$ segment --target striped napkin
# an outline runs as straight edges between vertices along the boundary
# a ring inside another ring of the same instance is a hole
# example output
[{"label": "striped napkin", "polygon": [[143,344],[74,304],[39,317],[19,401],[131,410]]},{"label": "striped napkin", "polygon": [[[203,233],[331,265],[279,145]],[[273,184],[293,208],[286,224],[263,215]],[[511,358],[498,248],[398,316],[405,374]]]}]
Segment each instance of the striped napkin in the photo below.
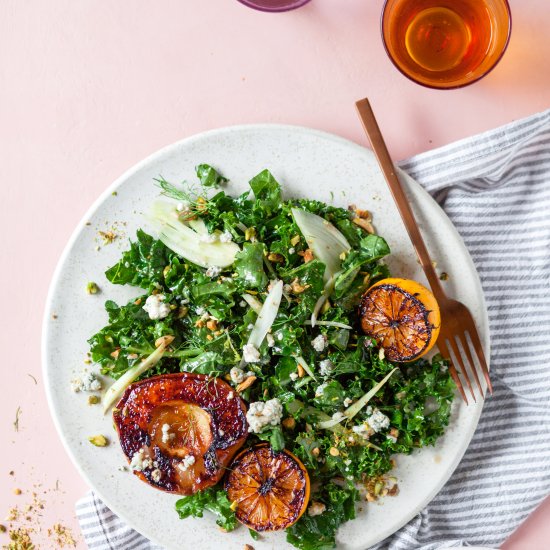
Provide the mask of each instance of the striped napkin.
[{"label": "striped napkin", "polygon": [[[415,157],[399,165],[423,185],[443,207],[464,239],[480,275],[488,307],[492,343],[491,372],[495,395],[486,401],[478,428],[467,452],[451,479],[429,505],[401,530],[375,547],[379,550],[432,550],[470,545],[499,546],[550,492],[550,417],[548,413],[550,402],[550,213],[550,114],[550,110],[500,128]],[[76,504],[77,515],[88,547],[101,550],[162,550],[125,525],[91,492]]]}]

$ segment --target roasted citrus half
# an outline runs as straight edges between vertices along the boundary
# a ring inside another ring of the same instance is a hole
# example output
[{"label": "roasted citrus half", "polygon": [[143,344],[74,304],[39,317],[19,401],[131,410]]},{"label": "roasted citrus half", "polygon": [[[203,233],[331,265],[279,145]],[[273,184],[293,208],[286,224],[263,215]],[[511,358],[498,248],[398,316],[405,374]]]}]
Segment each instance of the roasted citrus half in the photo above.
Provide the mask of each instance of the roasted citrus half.
[{"label": "roasted citrus half", "polygon": [[306,510],[310,493],[310,483],[307,471],[301,461],[290,452],[285,450],[276,453],[268,443],[263,443],[242,451],[232,463],[226,481],[227,496],[234,505],[237,519],[246,526],[256,531],[272,531],[284,529],[295,523]]},{"label": "roasted citrus half", "polygon": [[362,330],[368,335],[374,338],[380,347],[384,349],[386,357],[391,361],[404,362],[413,360],[427,353],[434,345],[438,337],[441,321],[439,307],[435,298],[429,290],[418,282],[412,280],[396,278],[388,278],[380,281],[368,289],[363,296],[359,308]]},{"label": "roasted citrus half", "polygon": [[228,384],[219,379],[192,373],[180,373],[152,377],[130,385],[114,410],[113,417],[122,448],[134,473],[154,487],[170,492],[188,495],[213,485],[221,479],[229,462],[244,443],[248,434],[245,404]]}]

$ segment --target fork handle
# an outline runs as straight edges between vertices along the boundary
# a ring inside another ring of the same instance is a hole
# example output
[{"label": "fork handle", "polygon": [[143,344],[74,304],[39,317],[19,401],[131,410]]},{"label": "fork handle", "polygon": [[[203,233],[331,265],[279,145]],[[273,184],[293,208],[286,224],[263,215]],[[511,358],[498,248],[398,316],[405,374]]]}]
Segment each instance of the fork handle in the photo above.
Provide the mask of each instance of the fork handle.
[{"label": "fork handle", "polygon": [[441,303],[447,299],[434,268],[424,241],[420,232],[409,202],[399,179],[368,99],[366,98],[356,102],[356,107],[363,126],[371,144],[372,148],[392,194],[396,205],[428,281],[437,300]]}]

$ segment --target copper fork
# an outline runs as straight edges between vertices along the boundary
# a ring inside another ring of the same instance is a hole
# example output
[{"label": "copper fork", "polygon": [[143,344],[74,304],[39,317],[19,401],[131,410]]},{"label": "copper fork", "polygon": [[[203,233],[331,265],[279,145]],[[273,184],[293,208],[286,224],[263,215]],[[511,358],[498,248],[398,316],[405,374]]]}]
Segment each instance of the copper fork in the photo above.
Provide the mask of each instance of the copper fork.
[{"label": "copper fork", "polygon": [[418,227],[411,208],[393,164],[368,99],[366,98],[356,102],[357,111],[405,226],[441,311],[441,326],[437,344],[442,355],[451,361],[450,373],[464,401],[468,405],[468,399],[461,379],[456,372],[458,368],[475,402],[476,396],[470,378],[469,371],[473,376],[483,398],[484,393],[472,352],[472,347],[486,382],[489,393],[493,393],[486,360],[474,320],[468,308],[460,302],[447,297],[441,285]]}]

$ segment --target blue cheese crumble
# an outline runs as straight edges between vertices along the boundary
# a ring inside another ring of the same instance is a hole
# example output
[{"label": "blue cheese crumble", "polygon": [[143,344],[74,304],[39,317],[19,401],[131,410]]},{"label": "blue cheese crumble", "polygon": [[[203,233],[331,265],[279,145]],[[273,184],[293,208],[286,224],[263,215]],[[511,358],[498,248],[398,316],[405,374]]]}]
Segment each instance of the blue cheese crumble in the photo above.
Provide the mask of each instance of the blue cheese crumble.
[{"label": "blue cheese crumble", "polygon": [[261,401],[250,403],[246,416],[249,426],[249,432],[254,433],[259,433],[267,426],[275,426],[281,423],[283,413],[283,409],[279,399],[275,398],[265,402],[261,402]]},{"label": "blue cheese crumble", "polygon": [[326,377],[330,376],[332,372],[334,369],[334,365],[330,359],[326,359],[319,362],[319,372],[321,376]]},{"label": "blue cheese crumble", "polygon": [[325,348],[327,344],[327,339],[325,335],[321,334],[311,341],[312,346],[315,351],[320,352],[324,351]]},{"label": "blue cheese crumble", "polygon": [[169,305],[164,302],[165,296],[162,294],[153,294],[147,298],[143,308],[148,314],[151,320],[157,320],[162,319],[166,317],[170,314],[171,310]]},{"label": "blue cheese crumble", "polygon": [[243,358],[245,362],[250,363],[256,363],[260,361],[260,354],[258,349],[252,344],[245,344],[243,348]]}]

